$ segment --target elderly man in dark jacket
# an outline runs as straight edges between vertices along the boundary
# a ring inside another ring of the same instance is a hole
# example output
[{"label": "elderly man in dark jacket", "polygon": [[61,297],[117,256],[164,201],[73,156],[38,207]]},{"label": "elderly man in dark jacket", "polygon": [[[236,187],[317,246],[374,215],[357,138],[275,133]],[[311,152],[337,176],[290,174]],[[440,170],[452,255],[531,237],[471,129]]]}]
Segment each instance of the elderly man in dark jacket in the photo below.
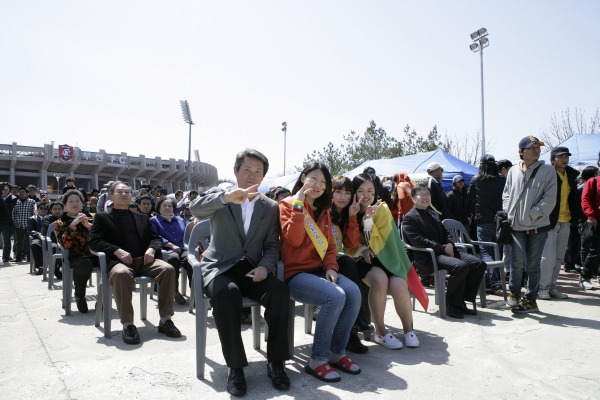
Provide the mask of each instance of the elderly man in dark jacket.
[{"label": "elderly man in dark jacket", "polygon": [[558,299],[564,299],[569,297],[557,289],[556,284],[565,255],[568,243],[571,225],[577,222],[582,212],[581,207],[581,201],[576,182],[579,172],[568,165],[571,154],[567,147],[557,147],[552,149],[550,159],[556,171],[557,177],[557,197],[556,204],[550,215],[550,223],[551,229],[548,233],[541,260],[541,274],[539,286],[538,298],[543,300]]}]

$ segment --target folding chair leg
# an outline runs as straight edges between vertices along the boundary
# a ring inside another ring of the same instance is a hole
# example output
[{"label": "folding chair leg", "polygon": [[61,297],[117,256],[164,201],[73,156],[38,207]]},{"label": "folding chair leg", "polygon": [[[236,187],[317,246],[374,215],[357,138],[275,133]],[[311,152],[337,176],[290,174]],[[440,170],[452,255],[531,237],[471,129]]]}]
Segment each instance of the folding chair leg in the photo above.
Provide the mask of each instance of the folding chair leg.
[{"label": "folding chair leg", "polygon": [[253,341],[253,348],[259,351],[260,347],[260,343],[261,323],[260,306],[254,306],[251,308],[252,318]]},{"label": "folding chair leg", "polygon": [[203,301],[202,304],[197,304],[196,327],[196,350],[197,372],[197,377],[200,379],[204,379],[206,351],[207,323],[207,315],[208,311],[206,305]]},{"label": "folding chair leg", "polygon": [[507,300],[507,291],[506,286],[507,288],[506,275],[503,267],[499,267],[499,271],[501,279],[503,294],[505,303]]},{"label": "folding chair leg", "polygon": [[439,306],[439,311],[441,319],[446,319],[446,305],[445,276],[445,272],[442,274],[438,272],[438,274],[434,279],[436,302]]},{"label": "folding chair leg", "polygon": [[485,273],[480,284],[480,299],[481,307],[484,308],[486,307],[486,276]]},{"label": "folding chair leg", "polygon": [[190,295],[188,299],[189,305],[189,313],[193,313],[193,312],[195,305],[195,286],[193,281],[193,277],[192,279],[190,279],[191,284]]},{"label": "folding chair leg", "polygon": [[146,320],[147,314],[147,298],[148,284],[146,283],[141,283],[140,286],[140,308],[141,320]]},{"label": "folding chair leg", "polygon": [[187,271],[182,267],[181,266],[180,277],[180,293],[185,296],[187,291],[187,280],[188,276],[187,275]]},{"label": "folding chair leg", "polygon": [[308,304],[304,304],[304,309],[305,329],[305,333],[307,334],[311,334],[312,330],[312,321],[314,310],[313,306]]},{"label": "folding chair leg", "polygon": [[96,304],[95,311],[95,327],[99,327],[100,325],[101,318],[102,314],[102,306],[103,302],[102,295],[102,291],[101,284],[99,284],[98,287],[98,291]]}]

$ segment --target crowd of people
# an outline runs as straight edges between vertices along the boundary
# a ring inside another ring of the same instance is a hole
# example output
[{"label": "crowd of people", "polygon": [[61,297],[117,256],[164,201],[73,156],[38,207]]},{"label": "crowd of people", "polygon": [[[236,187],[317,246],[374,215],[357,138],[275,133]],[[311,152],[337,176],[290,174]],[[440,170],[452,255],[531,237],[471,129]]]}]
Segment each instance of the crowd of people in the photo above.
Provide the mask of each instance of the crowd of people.
[{"label": "crowd of people", "polygon": [[[37,197],[36,187],[16,187],[2,182],[0,217],[3,245],[2,262],[9,262],[12,249],[15,261],[29,260],[30,245],[36,274],[42,274],[41,237],[50,236],[69,252],[77,309],[87,313],[86,284],[98,260],[94,253],[106,253],[109,279],[123,328],[122,337],[126,344],[140,343],[131,302],[135,276],[150,276],[158,285],[159,332],[171,338],[182,335],[171,319],[175,303],[184,304],[187,299],[178,291],[179,271],[183,268],[192,282],[193,274],[184,237],[187,225],[202,220],[210,220],[210,243],[202,253],[201,268],[205,292],[209,297],[228,372],[226,389],[231,395],[243,395],[248,390],[243,370],[248,364],[241,336],[241,324],[245,316],[241,297],[248,297],[260,302],[269,331],[267,342],[267,374],[276,389],[287,390],[291,384],[284,365],[289,356],[289,299],[311,305],[318,310],[310,358],[305,368],[306,373],[324,382],[340,382],[342,373],[360,375],[360,365],[346,353],[364,354],[370,349],[361,342],[358,332],[374,332],[374,341],[390,351],[421,346],[414,329],[408,276],[418,271],[417,285],[428,285],[434,265],[429,253],[406,251],[400,232],[411,246],[432,249],[439,269],[447,270],[446,315],[457,320],[477,313],[475,300],[482,278],[491,292],[502,287],[496,274],[486,266],[498,256],[489,246],[481,246],[475,254],[459,250],[441,221],[448,219],[459,221],[471,236],[481,241],[496,242],[498,213],[505,212],[511,227],[511,244],[503,246],[502,255],[509,280],[509,305],[516,314],[537,311],[537,299],[567,299],[556,285],[562,263],[566,271],[579,271],[581,288],[590,290],[599,265],[600,237],[596,232],[600,209],[598,167],[587,167],[581,174],[569,166],[569,149],[560,146],[551,150],[551,166],[539,160],[542,142],[531,135],[520,141],[518,150],[521,160],[516,166],[487,154],[480,159],[478,173],[467,186],[462,175],[453,176],[451,192],[442,190],[443,167],[434,161],[427,166],[429,177],[425,183],[413,183],[405,171],[392,176],[392,185],[384,185],[371,166],[355,177],[331,176],[327,166],[317,162],[305,166],[291,190],[277,187],[264,194],[257,191],[270,166],[266,156],[251,148],[237,154],[234,165],[235,184],[214,188],[200,195],[195,191],[168,194],[161,186],[144,185],[134,200],[131,186],[123,181],[108,182],[102,190],[82,191],[70,177],[59,202]],[[384,321],[388,293],[403,327],[403,338],[390,333]],[[278,260],[284,264],[284,281],[274,278]],[[580,240],[578,232],[587,226],[592,234]],[[56,279],[62,279],[61,268],[55,268]],[[47,232],[53,222],[55,231]],[[368,310],[374,325],[366,317]]]}]

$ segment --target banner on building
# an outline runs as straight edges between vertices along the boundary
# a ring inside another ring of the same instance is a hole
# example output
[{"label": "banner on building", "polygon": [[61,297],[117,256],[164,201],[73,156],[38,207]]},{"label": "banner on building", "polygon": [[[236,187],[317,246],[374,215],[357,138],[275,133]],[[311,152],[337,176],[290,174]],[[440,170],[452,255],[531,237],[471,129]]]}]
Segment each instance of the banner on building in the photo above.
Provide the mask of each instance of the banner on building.
[{"label": "banner on building", "polygon": [[84,151],[85,152],[81,152],[81,160],[86,161],[91,161],[102,162],[103,160],[103,153],[96,152],[92,152]]},{"label": "banner on building", "polygon": [[129,156],[117,155],[106,155],[106,166],[109,167],[126,168],[130,168],[130,158]]},{"label": "banner on building", "polygon": [[69,164],[73,163],[74,150],[74,146],[64,145],[59,145],[58,152],[58,158],[60,163],[65,164]]}]

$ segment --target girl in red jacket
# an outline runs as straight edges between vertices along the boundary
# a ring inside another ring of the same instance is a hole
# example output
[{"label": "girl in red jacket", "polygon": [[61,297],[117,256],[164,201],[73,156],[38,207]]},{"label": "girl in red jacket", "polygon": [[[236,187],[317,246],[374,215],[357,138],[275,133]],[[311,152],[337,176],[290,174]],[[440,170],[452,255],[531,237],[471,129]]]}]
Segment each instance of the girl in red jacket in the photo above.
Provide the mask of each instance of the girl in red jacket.
[{"label": "girl in red jacket", "polygon": [[279,205],[282,245],[281,257],[285,267],[285,279],[290,289],[290,297],[296,301],[322,307],[317,318],[310,361],[305,367],[306,372],[325,382],[336,382],[342,380],[337,370],[356,375],[360,373],[359,365],[345,355],[345,348],[360,308],[361,298],[360,291],[356,284],[338,272],[336,244],[332,231],[332,223],[329,209],[332,202],[332,186],[330,172],[324,164],[314,163],[304,169],[292,191],[293,196],[280,201]]}]

